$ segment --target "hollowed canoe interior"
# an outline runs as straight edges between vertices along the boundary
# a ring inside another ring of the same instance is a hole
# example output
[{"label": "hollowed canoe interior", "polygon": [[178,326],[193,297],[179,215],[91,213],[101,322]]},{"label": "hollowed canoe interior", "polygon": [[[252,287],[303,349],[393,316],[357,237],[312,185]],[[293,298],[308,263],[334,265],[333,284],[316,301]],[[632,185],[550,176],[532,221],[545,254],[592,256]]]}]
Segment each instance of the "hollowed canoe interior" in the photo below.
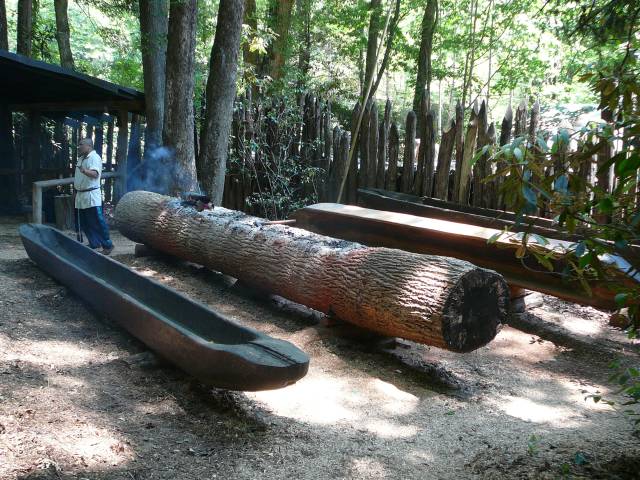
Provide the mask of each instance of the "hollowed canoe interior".
[{"label": "hollowed canoe interior", "polygon": [[142,276],[125,266],[88,249],[59,231],[46,226],[24,225],[20,227],[21,235],[74,265],[86,274],[101,280],[114,289],[133,298],[154,312],[179,325],[206,340],[221,344],[242,344],[256,339],[261,336],[253,330],[238,325],[213,311],[150,279]]}]

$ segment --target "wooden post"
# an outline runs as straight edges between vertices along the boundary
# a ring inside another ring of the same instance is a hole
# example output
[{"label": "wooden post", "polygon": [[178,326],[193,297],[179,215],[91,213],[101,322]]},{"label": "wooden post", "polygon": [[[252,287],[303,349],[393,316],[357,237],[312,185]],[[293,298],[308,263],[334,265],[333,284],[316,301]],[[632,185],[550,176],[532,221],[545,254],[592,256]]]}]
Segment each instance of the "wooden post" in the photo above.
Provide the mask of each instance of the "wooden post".
[{"label": "wooden post", "polygon": [[339,139],[339,152],[338,156],[334,158],[329,182],[329,190],[328,201],[333,202],[337,199],[340,186],[342,183],[345,176],[348,175],[349,166],[348,161],[351,139],[348,132],[341,132]]},{"label": "wooden post", "polygon": [[477,104],[474,104],[471,112],[468,126],[464,142],[464,153],[460,167],[456,166],[456,176],[454,190],[454,201],[464,205],[468,204],[471,167],[471,161],[474,155],[478,128],[478,111]]},{"label": "wooden post", "polygon": [[[0,103],[0,168],[5,169],[14,169],[19,170],[16,166],[16,158],[14,146],[12,114],[7,105]],[[20,176],[17,172],[15,175],[0,176],[0,201],[4,207],[7,207],[12,210],[18,206],[18,189]]]},{"label": "wooden post", "polygon": [[431,108],[427,113],[425,120],[426,121],[424,142],[425,162],[424,176],[422,188],[422,196],[430,197],[432,195],[434,171],[435,153],[435,113]]},{"label": "wooden post", "polygon": [[415,160],[416,119],[416,113],[410,110],[407,115],[406,122],[405,141],[404,148],[403,167],[401,185],[401,189],[402,193],[410,193],[413,183],[413,179]]},{"label": "wooden post", "polygon": [[369,147],[369,125],[372,101],[370,98],[365,105],[365,111],[363,115],[360,131],[360,158],[358,174],[358,187],[362,188],[367,185],[368,159]]},{"label": "wooden post", "polygon": [[527,131],[526,120],[527,122],[527,106],[524,98],[519,105],[516,111],[515,120],[514,137],[524,136]]},{"label": "wooden post", "polygon": [[457,127],[455,140],[456,160],[454,183],[454,196],[453,200],[455,201],[455,190],[456,190],[458,181],[460,168],[463,162],[464,140],[464,110],[459,100],[458,99],[455,110],[455,122]]},{"label": "wooden post", "polygon": [[378,113],[377,104],[374,99],[371,104],[369,115],[368,142],[367,168],[366,175],[366,187],[375,187],[377,171],[379,133],[378,128]]},{"label": "wooden post", "polygon": [[[107,128],[106,151],[106,167],[107,171],[113,171],[113,148],[114,126],[114,120],[113,116],[109,116],[107,120]],[[106,180],[104,187],[104,193],[105,201],[110,202],[112,198],[112,194],[113,182],[110,180]]]},{"label": "wooden post", "polygon": [[390,100],[386,100],[383,122],[380,126],[379,132],[378,155],[377,161],[376,184],[375,183],[376,188],[385,188],[385,169],[388,162],[388,152],[389,144],[388,146],[390,124],[391,120],[391,104]]},{"label": "wooden post", "polygon": [[132,114],[131,119],[131,124],[127,154],[127,170],[126,174],[127,178],[127,186],[126,191],[129,191],[130,187],[130,182],[141,164],[140,123],[138,114]]},{"label": "wooden post", "polygon": [[395,122],[391,124],[389,136],[389,154],[388,167],[385,180],[385,189],[391,191],[397,191],[397,171],[400,146],[398,129]]},{"label": "wooden post", "polygon": [[[362,135],[360,134],[356,141],[354,148],[353,157],[349,166],[349,173],[347,178],[346,193],[343,193],[342,198],[338,201],[342,201],[348,204],[355,204],[357,200],[358,168],[358,160],[357,153],[359,150],[359,142],[361,143]],[[357,102],[352,112],[351,121],[351,134],[352,142],[354,138],[361,107],[360,102]]]},{"label": "wooden post", "polygon": [[[500,134],[499,145],[503,146],[511,142],[511,134],[513,123],[513,112],[511,104],[509,104],[501,125],[501,130]],[[503,210],[506,208],[504,204],[503,194],[500,191],[502,185],[504,181],[504,175],[499,175],[495,182],[496,196],[496,204],[492,207]],[[504,170],[507,166],[507,162],[503,160],[500,160],[497,165],[498,172]]]},{"label": "wooden post", "polygon": [[117,148],[116,153],[116,166],[117,170],[120,175],[119,179],[116,184],[116,190],[114,198],[116,204],[127,191],[127,160],[128,138],[128,112],[125,110],[121,110],[117,112],[118,124]]},{"label": "wooden post", "polygon": [[62,231],[67,230],[73,230],[75,225],[74,222],[74,200],[72,195],[58,195],[54,197],[54,202],[55,220],[56,228]]},{"label": "wooden post", "polygon": [[[484,182],[485,164],[488,159],[484,155],[475,162],[473,167],[472,192],[471,204],[474,206],[482,206],[483,191],[486,186]],[[488,121],[485,101],[482,101],[478,117],[477,136],[477,142],[474,154],[488,144]]]},{"label": "wooden post", "polygon": [[457,130],[455,120],[452,120],[447,129],[442,132],[441,141],[438,157],[438,163],[435,175],[435,183],[433,196],[446,201],[448,199],[449,183],[449,175],[453,151],[457,135]]}]

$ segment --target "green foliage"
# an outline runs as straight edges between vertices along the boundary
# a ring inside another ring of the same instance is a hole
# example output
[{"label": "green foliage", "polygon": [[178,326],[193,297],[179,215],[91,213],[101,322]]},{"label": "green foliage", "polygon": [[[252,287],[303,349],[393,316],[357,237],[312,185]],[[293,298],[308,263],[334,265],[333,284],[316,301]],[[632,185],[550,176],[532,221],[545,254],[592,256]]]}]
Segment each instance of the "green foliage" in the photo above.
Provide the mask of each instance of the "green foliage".
[{"label": "green foliage", "polygon": [[[587,83],[598,98],[606,121],[590,124],[576,131],[561,130],[547,141],[541,137],[534,140],[519,138],[497,150],[492,157],[499,165],[497,176],[504,176],[502,192],[506,205],[524,217],[542,210],[553,213],[559,227],[569,233],[579,235],[580,239],[566,251],[553,252],[554,258],[562,258],[567,266],[561,275],[579,280],[586,291],[590,294],[589,280],[604,280],[614,292],[618,307],[626,309],[634,322],[629,332],[631,336],[637,335],[639,316],[640,282],[625,280],[625,276],[640,278],[640,256],[637,245],[640,240],[640,213],[637,208],[640,159],[636,148],[640,145],[640,114],[631,98],[640,94],[640,71],[638,67],[640,5],[618,0],[603,0],[594,2],[570,2],[571,6],[580,8],[573,10],[566,6],[556,6],[553,12],[563,17],[572,34],[580,36],[596,62],[586,66],[580,80]],[[614,373],[610,380],[619,386],[617,394],[625,396],[626,413],[633,417],[636,425],[640,425],[639,414],[636,407],[640,402],[640,380],[638,369],[613,363]],[[599,157],[596,176],[607,177],[609,170],[613,168],[614,186],[609,192],[598,182],[586,181],[595,155]],[[548,267],[532,241],[525,234],[522,244],[517,246],[516,255],[521,257],[531,252],[543,266]],[[574,142],[577,148],[569,152],[567,146]],[[595,402],[603,401],[601,396],[591,396]],[[606,400],[610,405],[618,405],[614,400]]]},{"label": "green foliage", "polygon": [[[256,118],[255,122],[233,132],[232,145],[228,166],[228,173],[232,182],[237,178],[247,185],[247,177],[254,186],[252,194],[246,198],[246,204],[257,215],[272,219],[286,219],[292,211],[313,203],[317,203],[320,189],[325,173],[322,169],[314,166],[311,159],[318,145],[303,145],[302,151],[297,150],[294,140],[299,134],[302,119],[294,97],[271,97],[256,104],[248,105],[243,102],[236,102],[236,115],[242,115],[246,118]],[[262,123],[256,120],[260,117],[264,117],[266,121]]]}]

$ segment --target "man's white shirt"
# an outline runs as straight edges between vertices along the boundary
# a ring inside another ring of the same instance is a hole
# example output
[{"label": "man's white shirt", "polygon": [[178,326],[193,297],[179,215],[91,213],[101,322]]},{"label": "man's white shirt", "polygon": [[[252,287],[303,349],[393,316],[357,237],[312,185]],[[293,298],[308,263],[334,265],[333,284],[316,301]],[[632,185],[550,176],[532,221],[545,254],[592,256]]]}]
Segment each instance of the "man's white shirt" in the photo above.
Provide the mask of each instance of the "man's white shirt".
[{"label": "man's white shirt", "polygon": [[[82,190],[95,189],[87,192],[76,192],[75,203],[75,207],[79,209],[83,209],[102,205],[102,196],[100,186],[100,182],[102,167],[102,160],[94,149],[88,155],[79,159],[75,169],[74,182],[75,189]],[[98,177],[94,179],[84,174],[80,171],[80,166],[87,170],[94,170],[98,172]]]}]

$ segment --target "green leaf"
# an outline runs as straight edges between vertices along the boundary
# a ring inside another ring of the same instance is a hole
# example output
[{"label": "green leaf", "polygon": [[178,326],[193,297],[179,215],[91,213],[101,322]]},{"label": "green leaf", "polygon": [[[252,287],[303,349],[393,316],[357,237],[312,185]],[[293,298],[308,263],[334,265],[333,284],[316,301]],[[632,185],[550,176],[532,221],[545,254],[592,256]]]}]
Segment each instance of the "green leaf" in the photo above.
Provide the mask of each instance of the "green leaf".
[{"label": "green leaf", "polygon": [[521,149],[519,147],[515,147],[513,150],[513,154],[516,158],[517,160],[521,162],[523,159],[523,153]]},{"label": "green leaf", "polygon": [[498,239],[502,236],[504,232],[500,231],[492,235],[487,241],[488,244],[492,244],[496,243]]},{"label": "green leaf", "polygon": [[628,297],[628,293],[617,293],[614,298],[616,305],[621,308],[626,304]]}]

